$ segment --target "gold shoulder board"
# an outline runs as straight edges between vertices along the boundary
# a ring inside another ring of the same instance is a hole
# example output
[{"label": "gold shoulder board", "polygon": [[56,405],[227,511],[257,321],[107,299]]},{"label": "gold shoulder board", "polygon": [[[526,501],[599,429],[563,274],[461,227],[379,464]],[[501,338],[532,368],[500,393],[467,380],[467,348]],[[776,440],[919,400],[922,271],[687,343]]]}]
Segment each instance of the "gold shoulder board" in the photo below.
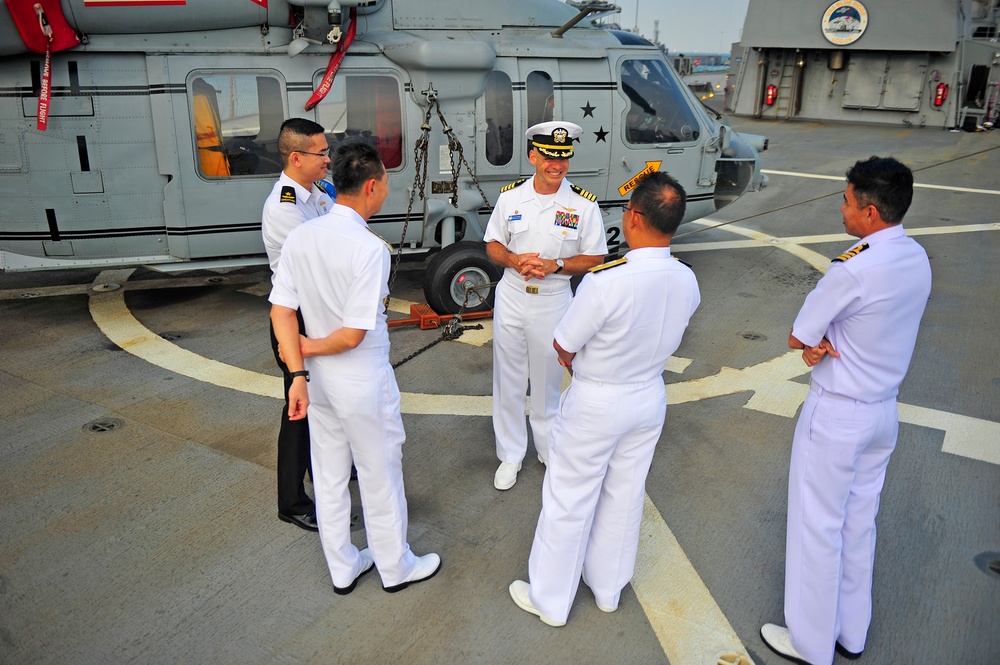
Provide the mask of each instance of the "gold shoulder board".
[{"label": "gold shoulder board", "polygon": [[528,178],[522,178],[501,188],[500,192],[505,192],[514,188],[524,183]]},{"label": "gold shoulder board", "polygon": [[571,189],[576,193],[582,197],[593,202],[597,202],[597,197],[592,193],[576,185],[571,185]]},{"label": "gold shoulder board", "polygon": [[289,203],[296,204],[297,201],[296,196],[295,188],[291,186],[283,186],[280,193],[279,202],[284,203]]},{"label": "gold shoulder board", "polygon": [[832,258],[832,262],[843,262],[857,255],[863,251],[869,248],[868,242],[863,244],[840,255],[833,259]]},{"label": "gold shoulder board", "polygon": [[618,266],[627,263],[627,258],[623,257],[613,261],[607,262],[589,269],[589,272],[594,273]]},{"label": "gold shoulder board", "polygon": [[381,236],[375,232],[366,224],[365,228],[373,235],[383,242],[391,255],[394,251],[392,245]]},{"label": "gold shoulder board", "polygon": [[681,259],[675,255],[671,255],[671,257],[684,265],[689,268],[692,268],[692,265]]}]

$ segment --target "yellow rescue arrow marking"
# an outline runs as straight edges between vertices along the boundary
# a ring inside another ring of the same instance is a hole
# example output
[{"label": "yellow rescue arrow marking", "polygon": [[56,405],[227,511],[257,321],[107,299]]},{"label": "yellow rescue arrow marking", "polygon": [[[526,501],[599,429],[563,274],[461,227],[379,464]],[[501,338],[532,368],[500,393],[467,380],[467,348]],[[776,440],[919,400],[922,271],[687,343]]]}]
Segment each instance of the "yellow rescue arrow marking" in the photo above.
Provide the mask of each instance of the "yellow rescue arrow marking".
[{"label": "yellow rescue arrow marking", "polygon": [[627,195],[637,184],[642,178],[651,173],[658,171],[662,163],[662,161],[646,161],[646,168],[641,171],[634,176],[627,182],[622,185],[618,188],[619,194],[623,197]]}]

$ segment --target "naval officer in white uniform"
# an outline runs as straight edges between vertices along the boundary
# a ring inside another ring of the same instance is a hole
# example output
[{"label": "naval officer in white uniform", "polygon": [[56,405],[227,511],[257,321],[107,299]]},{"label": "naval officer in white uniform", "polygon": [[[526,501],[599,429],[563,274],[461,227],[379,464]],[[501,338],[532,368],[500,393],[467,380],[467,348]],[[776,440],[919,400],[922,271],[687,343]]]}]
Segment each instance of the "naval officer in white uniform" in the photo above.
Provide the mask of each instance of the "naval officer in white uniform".
[{"label": "naval officer in white uniform", "polygon": [[[270,299],[274,331],[294,382],[289,391],[289,417],[295,421],[309,413],[313,475],[320,537],[336,594],[350,593],[361,576],[376,566],[386,591],[394,592],[434,576],[441,564],[437,553],[416,557],[407,543],[408,514],[402,474],[401,448],[405,438],[400,412],[400,395],[388,357],[389,345],[384,301],[388,295],[390,256],[388,245],[369,229],[366,221],[380,210],[388,192],[388,176],[375,148],[359,141],[339,145],[333,157],[332,179],[339,195],[331,213],[300,224],[286,239]],[[356,466],[368,547],[360,551],[351,543],[349,481],[352,462]],[[300,309],[308,338],[300,338],[295,310]]]},{"label": "naval officer in white uniform", "polygon": [[[291,230],[308,220],[330,212],[335,197],[316,183],[323,184],[330,162],[328,144],[323,126],[306,118],[291,118],[282,123],[278,138],[278,147],[283,163],[283,171],[264,204],[262,212],[262,236],[274,279],[284,242]],[[304,490],[304,476],[310,465],[310,443],[308,419],[292,420],[288,418],[288,394],[292,381],[288,368],[278,355],[278,344],[272,327],[270,334],[273,353],[283,376],[285,403],[283,407],[277,447],[277,498],[279,519],[310,531],[318,531],[314,502]]]},{"label": "naval officer in white uniform", "polygon": [[685,190],[666,173],[655,172],[642,179],[634,190],[621,225],[630,250],[624,258],[595,268],[584,278],[571,305],[554,332],[554,345],[562,365],[574,372],[571,384],[563,395],[550,442],[548,468],[544,478],[541,510],[528,563],[530,584],[518,579],[508,589],[517,606],[558,627],[566,622],[582,576],[603,612],[617,610],[621,592],[633,575],[645,494],[645,481],[666,414],[666,397],[662,372],[669,357],[678,347],[689,320],[701,301],[695,274],[685,264],[671,258],[669,243],[685,213]]},{"label": "naval officer in white uniform", "polygon": [[569,280],[602,262],[607,250],[602,216],[594,195],[565,180],[573,150],[573,140],[582,134],[582,129],[573,123],[551,121],[532,126],[526,133],[529,161],[535,168],[535,175],[502,188],[484,236],[489,257],[506,269],[496,291],[494,315],[494,337],[493,420],[499,464],[493,483],[497,489],[506,490],[514,485],[527,449],[527,428],[524,415],[525,396],[530,382],[531,394],[529,413],[533,440],[540,462],[546,462],[548,433],[555,416],[564,372],[552,347],[552,332],[572,298]]},{"label": "naval officer in white uniform", "polygon": [[809,393],[802,408],[793,439],[789,475],[784,604],[786,627],[765,623],[760,632],[766,644],[780,656],[814,665],[830,665],[836,651],[851,659],[863,652],[872,613],[871,591],[876,535],[875,519],[889,458],[896,444],[898,429],[896,395],[909,365],[931,286],[931,269],[924,248],[906,235],[901,223],[913,197],[912,171],[895,159],[874,157],[850,167],[841,211],[846,233],[862,239],[837,258],[804,302],[790,332],[789,347],[803,349],[803,360],[813,368]]}]

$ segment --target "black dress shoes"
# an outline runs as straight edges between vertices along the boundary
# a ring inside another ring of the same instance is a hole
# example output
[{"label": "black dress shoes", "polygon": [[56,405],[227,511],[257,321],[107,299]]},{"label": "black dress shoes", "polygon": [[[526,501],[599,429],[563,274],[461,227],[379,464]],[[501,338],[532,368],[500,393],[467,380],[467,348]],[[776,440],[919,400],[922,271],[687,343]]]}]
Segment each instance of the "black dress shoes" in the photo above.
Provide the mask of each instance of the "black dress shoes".
[{"label": "black dress shoes", "polygon": [[278,516],[281,521],[293,524],[305,530],[314,532],[318,532],[318,524],[316,520],[315,514],[287,515],[278,512]]},{"label": "black dress shoes", "polygon": [[851,660],[855,660],[861,657],[864,651],[858,652],[852,652],[843,647],[838,641],[835,645],[836,652],[845,658]]}]

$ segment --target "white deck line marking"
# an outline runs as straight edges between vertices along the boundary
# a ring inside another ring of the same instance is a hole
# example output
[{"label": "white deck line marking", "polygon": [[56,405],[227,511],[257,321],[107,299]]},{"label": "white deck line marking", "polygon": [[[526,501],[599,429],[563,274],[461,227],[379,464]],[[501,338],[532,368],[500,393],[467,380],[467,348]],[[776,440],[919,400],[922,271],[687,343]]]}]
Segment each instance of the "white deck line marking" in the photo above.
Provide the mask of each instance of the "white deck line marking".
[{"label": "white deck line marking", "polygon": [[680,374],[684,372],[693,362],[693,360],[674,356],[670,356],[667,361],[664,368],[668,372]]},{"label": "white deck line marking", "polygon": [[[845,176],[834,176],[775,170],[762,169],[761,173],[769,175],[775,175],[813,179],[830,180],[838,181],[842,183],[846,182]],[[926,184],[918,183],[914,183],[914,188],[919,188],[934,189],[967,193],[972,193],[992,195],[1000,195],[1000,190],[993,190]]]},{"label": "white deck line marking", "polygon": [[[738,663],[749,665],[753,663],[744,646],[681,547],[648,494],[645,499],[635,571],[631,584],[671,665],[706,665],[718,662]],[[723,659],[723,654],[730,654],[729,658]]]},{"label": "white deck line marking", "polygon": [[[723,227],[730,232],[752,238],[760,246],[772,246],[777,247],[792,254],[818,270],[825,273],[831,260],[824,255],[796,244],[785,244],[782,239],[764,233],[730,224]],[[704,218],[690,222],[703,226],[711,226],[720,223],[709,218]],[[686,251],[689,245],[678,244],[675,249],[679,252]]]},{"label": "white deck line marking", "polygon": [[[91,292],[89,303],[92,318],[107,338],[124,350],[154,365],[187,377],[239,391],[283,400],[283,389],[281,378],[247,370],[210,359],[186,350],[164,339],[140,323],[131,313],[124,301],[124,289],[109,292]],[[405,413],[471,415],[491,415],[491,397],[461,396],[441,396],[406,393],[401,395]],[[94,285],[110,283],[124,283],[134,270],[105,270],[95,280]],[[410,312],[407,303],[404,312]]]},{"label": "white deck line marking", "polygon": [[[672,663],[709,663],[713,660],[753,665],[744,647],[647,494],[633,587],[666,655]],[[237,390],[282,399],[280,378],[252,372],[207,359],[167,342],[138,322],[125,305],[122,291],[90,294],[91,315],[104,333],[121,348],[158,366],[189,377]],[[790,380],[808,373],[796,350],[768,361],[740,370],[723,367],[717,375],[667,385],[671,405],[747,391],[753,394],[743,407],[792,418],[807,394],[808,386]],[[1000,465],[1000,424],[915,406],[899,404],[900,421],[946,431],[942,451]],[[492,397],[401,393],[401,409],[405,413],[491,416]],[[774,246],[794,254],[823,273],[829,266],[829,258],[800,246],[806,242],[829,242],[851,238],[845,234],[783,239],[729,224],[727,230],[752,238],[740,246]],[[996,230],[1000,224],[926,228],[922,234]],[[132,271],[105,271],[94,282],[125,281]],[[666,369],[681,373],[691,361],[672,358]],[[408,315],[410,302],[393,299],[391,309]],[[736,243],[702,243],[706,248],[720,249]],[[703,225],[717,223],[707,219],[696,222]]]},{"label": "white deck line marking", "polygon": [[[793,418],[808,394],[808,386],[791,380],[809,373],[798,351],[791,351],[769,361],[741,369],[723,367],[716,375],[683,382],[667,384],[668,404],[674,405],[742,392],[753,392],[744,408],[789,418]],[[898,402],[899,421],[943,431],[942,452],[994,464],[1000,465],[1000,423]]]},{"label": "white deck line marking", "polygon": [[[726,662],[742,665],[754,665],[742,644],[647,495],[641,534],[642,540],[634,585],[644,610],[659,638],[664,652],[675,665],[713,662],[700,656],[709,653],[715,658],[722,652]],[[283,399],[281,379],[224,364],[185,350],[163,339],[144,326],[131,314],[125,303],[123,290],[90,294],[90,314],[104,334],[122,349],[154,365],[194,379],[248,393]],[[492,396],[466,396],[401,393],[401,410],[405,413],[490,416],[492,412]],[[132,271],[103,271],[95,281],[95,285],[108,282],[124,283]],[[682,371],[687,365],[683,358],[667,364]],[[400,301],[398,305],[408,314],[409,305]],[[644,569],[647,561],[651,561],[649,570]]]},{"label": "white deck line marking", "polygon": [[808,373],[809,369],[803,362],[799,351],[791,351],[765,362],[742,369],[722,367],[716,375],[666,385],[668,407],[675,405],[743,392],[754,393],[743,407],[770,414],[793,418],[806,396],[809,386],[790,380]]},{"label": "white deck line marking", "polygon": [[900,421],[944,431],[945,435],[941,451],[993,464],[1000,465],[1000,423],[906,404],[898,404]]},{"label": "white deck line marking", "polygon": [[[788,246],[837,242],[852,243],[857,239],[845,233],[802,236],[777,237],[757,232],[750,232],[756,235],[751,240],[715,241],[696,243],[677,243],[671,248],[678,253],[697,251],[710,251],[728,249],[743,249],[765,247],[776,247],[789,251]],[[1000,223],[983,223],[976,224],[914,228],[906,227],[906,234],[912,236],[925,236],[994,231],[1000,231]],[[690,222],[706,227],[723,223],[711,218],[704,218]],[[731,225],[727,225],[721,228],[743,235],[750,235],[747,230]]]},{"label": "white deck line marking", "polygon": [[[105,336],[124,350],[154,365],[197,380],[232,389],[283,400],[283,388],[281,379],[236,367],[207,358],[186,350],[164,339],[141,324],[131,313],[126,306],[122,290],[90,294],[89,306],[92,317]],[[95,281],[95,285],[110,282],[122,283],[131,274],[131,270],[103,271]]]}]

